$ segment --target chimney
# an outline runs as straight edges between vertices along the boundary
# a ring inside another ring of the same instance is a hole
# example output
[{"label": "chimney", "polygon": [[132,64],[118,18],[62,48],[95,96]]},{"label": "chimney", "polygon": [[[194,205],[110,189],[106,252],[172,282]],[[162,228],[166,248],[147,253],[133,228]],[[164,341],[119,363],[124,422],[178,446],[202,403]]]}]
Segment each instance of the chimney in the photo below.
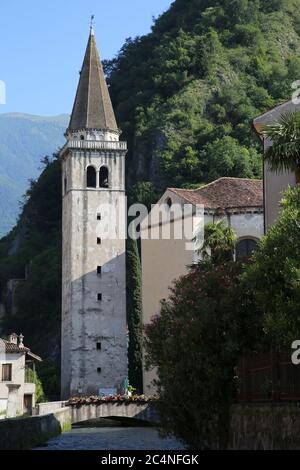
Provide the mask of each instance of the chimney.
[{"label": "chimney", "polygon": [[17,344],[18,344],[18,337],[16,333],[12,333],[9,338],[10,343]]},{"label": "chimney", "polygon": [[20,333],[19,338],[19,348],[24,348],[24,344],[23,343],[24,337],[22,333]]}]

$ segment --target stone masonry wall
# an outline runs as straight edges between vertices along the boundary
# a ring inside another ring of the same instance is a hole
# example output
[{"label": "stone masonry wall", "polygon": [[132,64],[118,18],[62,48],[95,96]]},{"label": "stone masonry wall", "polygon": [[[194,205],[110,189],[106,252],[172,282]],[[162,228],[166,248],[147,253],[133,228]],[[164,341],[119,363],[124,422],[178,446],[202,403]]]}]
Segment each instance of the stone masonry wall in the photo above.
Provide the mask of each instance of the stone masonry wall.
[{"label": "stone masonry wall", "polygon": [[67,407],[50,414],[42,416],[37,416],[25,418],[6,419],[0,421],[0,450],[21,450],[30,449],[39,445],[44,444],[47,440],[60,434],[60,433],[71,429],[71,419],[70,408]]},{"label": "stone masonry wall", "polygon": [[300,407],[295,403],[275,404],[269,403],[265,404],[234,405],[232,408],[231,427],[231,443],[230,447],[235,450],[300,450]]}]

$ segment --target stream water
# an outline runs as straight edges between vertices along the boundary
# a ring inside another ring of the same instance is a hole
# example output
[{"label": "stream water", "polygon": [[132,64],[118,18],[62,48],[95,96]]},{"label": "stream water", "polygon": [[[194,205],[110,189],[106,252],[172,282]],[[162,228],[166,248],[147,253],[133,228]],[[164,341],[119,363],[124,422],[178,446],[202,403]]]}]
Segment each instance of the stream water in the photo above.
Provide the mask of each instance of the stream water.
[{"label": "stream water", "polygon": [[181,443],[172,438],[168,438],[164,439],[160,437],[157,429],[150,427],[75,427],[69,432],[64,433],[57,437],[48,441],[47,446],[38,448],[37,450],[180,450],[184,449]]}]

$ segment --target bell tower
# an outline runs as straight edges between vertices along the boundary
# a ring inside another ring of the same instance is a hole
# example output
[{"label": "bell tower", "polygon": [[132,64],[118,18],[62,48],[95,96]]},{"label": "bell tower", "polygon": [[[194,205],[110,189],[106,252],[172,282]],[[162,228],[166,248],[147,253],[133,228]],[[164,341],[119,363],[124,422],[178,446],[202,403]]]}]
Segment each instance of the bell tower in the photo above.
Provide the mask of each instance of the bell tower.
[{"label": "bell tower", "polygon": [[70,122],[66,134],[67,141],[60,153],[62,164],[63,210],[62,235],[63,239],[62,302],[62,360],[61,364],[62,394],[63,399],[71,396],[99,394],[101,388],[119,391],[127,374],[126,280],[125,259],[125,228],[126,224],[125,181],[125,157],[127,150],[127,143],[119,140],[120,134],[116,121],[96,43],[92,26],[90,33]]}]

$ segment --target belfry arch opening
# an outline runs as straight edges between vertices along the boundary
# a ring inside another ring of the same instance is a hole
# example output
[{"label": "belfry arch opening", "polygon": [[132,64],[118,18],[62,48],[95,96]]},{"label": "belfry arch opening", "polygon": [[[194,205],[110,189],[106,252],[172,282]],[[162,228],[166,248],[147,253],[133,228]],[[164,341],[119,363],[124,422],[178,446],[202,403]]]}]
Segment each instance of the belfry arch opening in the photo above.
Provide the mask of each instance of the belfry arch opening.
[{"label": "belfry arch opening", "polygon": [[100,168],[99,177],[99,184],[100,188],[108,188],[109,186],[109,172],[107,167],[103,166]]},{"label": "belfry arch opening", "polygon": [[86,182],[88,188],[96,188],[96,171],[94,167],[93,166],[89,166],[87,169],[86,178],[87,181]]}]

